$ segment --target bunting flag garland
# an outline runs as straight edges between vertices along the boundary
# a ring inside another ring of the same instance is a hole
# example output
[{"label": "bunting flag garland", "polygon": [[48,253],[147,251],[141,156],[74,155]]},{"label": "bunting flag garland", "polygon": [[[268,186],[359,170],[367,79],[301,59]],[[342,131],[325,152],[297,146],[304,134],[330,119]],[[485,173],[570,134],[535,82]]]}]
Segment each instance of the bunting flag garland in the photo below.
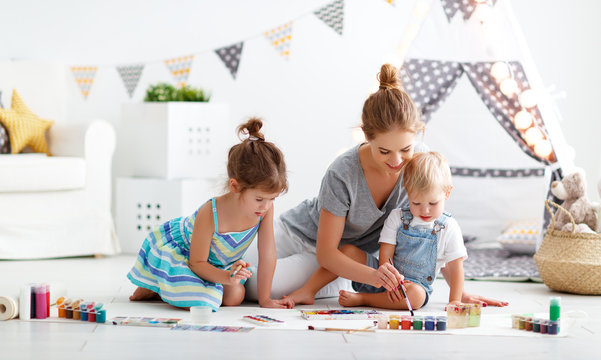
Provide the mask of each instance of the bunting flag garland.
[{"label": "bunting flag garland", "polygon": [[451,173],[453,176],[476,177],[505,178],[521,178],[540,177],[544,177],[546,169],[542,168],[514,169],[493,169],[457,167],[451,166]]},{"label": "bunting flag garland", "polygon": [[407,92],[417,107],[421,109],[422,119],[427,123],[430,119],[430,115],[436,111],[453,90],[463,73],[463,69],[460,63],[443,61],[418,59],[408,59],[404,63],[400,70],[401,81]]},{"label": "bunting flag garland", "polygon": [[[449,23],[459,10],[463,14],[464,21],[469,19],[475,10],[478,5],[472,0],[441,0],[442,6]],[[489,6],[488,2],[478,6]],[[492,0],[492,6],[494,6],[497,0]]]},{"label": "bunting flag garland", "polygon": [[132,98],[134,92],[140,79],[144,66],[143,64],[136,64],[138,65],[133,65],[117,66],[116,68],[123,82],[128,93],[130,98]]},{"label": "bunting flag garland", "polygon": [[229,46],[223,47],[215,50],[215,52],[223,62],[230,72],[233,78],[236,79],[239,64],[244,43],[240,42]]},{"label": "bunting flag garland", "polygon": [[291,40],[292,30],[293,21],[290,22],[273,29],[264,33],[265,36],[271,43],[276,49],[279,53],[285,60],[289,59],[290,53],[290,44]]},{"label": "bunting flag garland", "polygon": [[85,99],[87,99],[93,83],[94,77],[97,71],[98,67],[94,66],[76,66],[71,68],[72,72],[79,87],[81,92]]},{"label": "bunting flag garland", "polygon": [[176,82],[176,86],[185,87],[188,79],[194,55],[189,55],[187,56],[179,57],[171,59],[165,60],[165,63],[171,73],[174,77]]},{"label": "bunting flag garland", "polygon": [[333,29],[341,36],[343,31],[344,9],[344,0],[335,0],[318,10],[314,12],[317,17]]}]

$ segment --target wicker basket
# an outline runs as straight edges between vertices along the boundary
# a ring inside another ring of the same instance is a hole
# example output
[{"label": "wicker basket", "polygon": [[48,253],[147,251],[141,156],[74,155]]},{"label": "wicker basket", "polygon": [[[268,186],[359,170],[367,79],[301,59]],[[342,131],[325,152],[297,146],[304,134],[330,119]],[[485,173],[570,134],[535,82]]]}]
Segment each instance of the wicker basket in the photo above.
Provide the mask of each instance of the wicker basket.
[{"label": "wicker basket", "polygon": [[548,287],[554,290],[578,294],[601,295],[601,235],[597,233],[593,234],[561,231],[555,229],[555,216],[548,205],[551,205],[566,213],[575,227],[573,217],[566,209],[551,201],[545,201],[546,210],[551,214],[551,223],[540,247],[534,256],[541,278]]}]

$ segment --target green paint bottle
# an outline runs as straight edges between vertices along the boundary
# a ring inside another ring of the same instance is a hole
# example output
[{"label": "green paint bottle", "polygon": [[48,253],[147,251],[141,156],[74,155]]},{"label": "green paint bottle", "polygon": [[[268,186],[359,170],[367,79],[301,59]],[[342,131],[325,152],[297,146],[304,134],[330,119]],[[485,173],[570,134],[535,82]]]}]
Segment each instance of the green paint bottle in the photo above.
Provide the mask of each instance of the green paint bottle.
[{"label": "green paint bottle", "polygon": [[550,300],[549,320],[552,321],[560,321],[560,310],[561,298],[559,297],[551,297]]}]

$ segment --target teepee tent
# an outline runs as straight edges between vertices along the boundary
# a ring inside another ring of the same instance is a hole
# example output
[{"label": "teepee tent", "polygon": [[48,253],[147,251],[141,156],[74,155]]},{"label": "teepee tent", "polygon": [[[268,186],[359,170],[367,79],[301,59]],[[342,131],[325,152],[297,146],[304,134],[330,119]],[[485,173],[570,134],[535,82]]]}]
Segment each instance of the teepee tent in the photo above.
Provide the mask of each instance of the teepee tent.
[{"label": "teepee tent", "polygon": [[509,224],[522,221],[537,221],[540,235],[549,218],[544,209],[544,200],[551,195],[549,191],[551,181],[560,179],[563,171],[571,170],[572,166],[568,148],[558,127],[559,115],[543,86],[513,15],[508,1],[443,0],[425,1],[418,0],[397,53],[402,62],[401,77],[406,90],[420,108],[427,125],[424,140],[431,150],[439,151],[447,157],[452,168],[454,189],[446,206],[461,224],[464,234],[484,240],[494,240]]}]

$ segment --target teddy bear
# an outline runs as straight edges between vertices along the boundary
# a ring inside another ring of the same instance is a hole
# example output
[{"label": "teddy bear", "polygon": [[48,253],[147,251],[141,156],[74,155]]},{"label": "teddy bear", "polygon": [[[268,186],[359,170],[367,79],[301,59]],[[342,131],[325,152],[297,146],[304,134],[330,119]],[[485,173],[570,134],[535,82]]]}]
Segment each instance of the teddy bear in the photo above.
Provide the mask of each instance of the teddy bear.
[{"label": "teddy bear", "polygon": [[[562,207],[570,212],[576,225],[576,231],[581,232],[591,232],[597,230],[597,218],[595,209],[586,196],[586,181],[583,173],[579,172],[575,172],[566,176],[560,181],[553,181],[551,185],[551,193],[563,201]],[[572,231],[572,224],[567,214],[561,211],[557,211],[555,219],[555,229],[570,232]]]}]

